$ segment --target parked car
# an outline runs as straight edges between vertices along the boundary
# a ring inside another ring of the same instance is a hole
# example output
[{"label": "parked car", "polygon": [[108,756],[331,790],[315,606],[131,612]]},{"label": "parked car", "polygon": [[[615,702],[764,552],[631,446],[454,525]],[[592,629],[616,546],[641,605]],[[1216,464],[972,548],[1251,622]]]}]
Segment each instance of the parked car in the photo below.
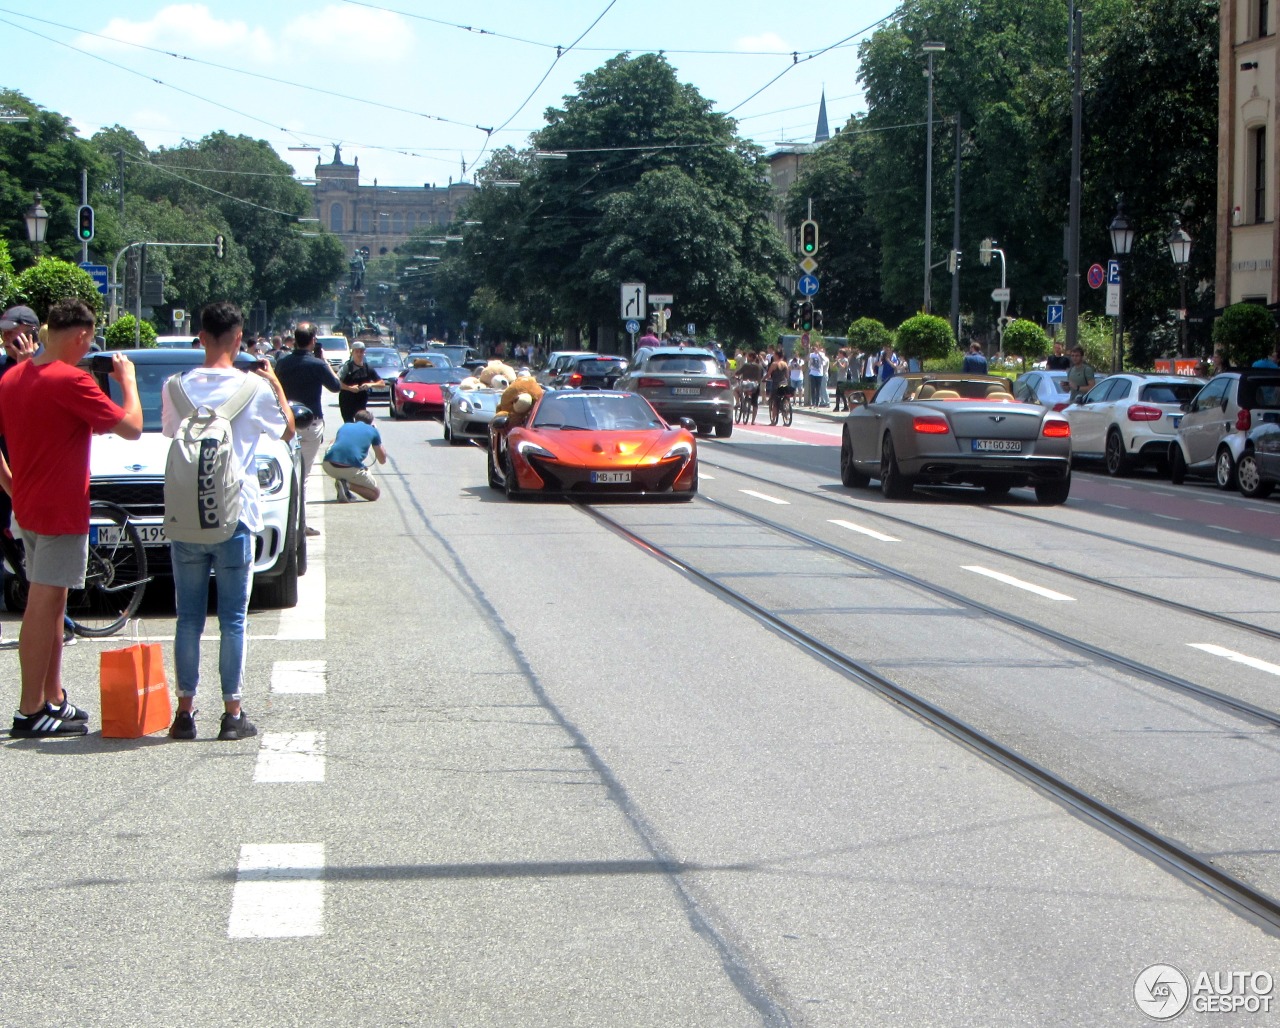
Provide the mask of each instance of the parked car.
[{"label": "parked car", "polygon": [[714,430],[719,438],[731,437],[734,424],[734,392],[729,377],[712,352],[706,349],[669,347],[653,350],[640,366],[633,365],[614,385],[619,390],[636,392],[645,398],[669,423],[687,417],[696,423],[698,433],[706,435]]},{"label": "parked car", "polygon": [[1186,404],[1193,399],[1207,381],[1203,378],[1162,374],[1121,373],[1110,376],[1096,384],[1079,402],[1067,406],[1064,412],[1071,425],[1072,455],[1074,461],[1102,460],[1109,475],[1122,476],[1142,464],[1165,466]]},{"label": "parked car", "polygon": [[194,333],[179,335],[156,335],[154,347],[174,349],[199,349],[198,333]]},{"label": "parked car", "polygon": [[392,384],[404,369],[404,362],[398,350],[391,348],[367,347],[365,353],[365,362],[377,371],[385,385],[381,387],[371,387],[368,391],[368,399],[372,401],[389,402]]},{"label": "parked car", "polygon": [[389,412],[391,419],[422,417],[442,421],[446,402],[453,387],[470,375],[465,368],[411,367],[403,372],[392,384]]},{"label": "parked car", "polygon": [[[136,523],[146,548],[149,574],[171,577],[170,555],[164,533],[164,479],[170,440],[161,434],[161,399],[164,382],[171,376],[203,364],[204,350],[148,348],[123,352],[134,363],[143,416],[142,439],[128,442],[113,434],[94,435],[91,450],[90,498],[114,502],[125,508]],[[297,604],[299,578],[306,570],[305,508],[302,502],[302,457],[296,438],[288,442],[263,438],[257,448],[257,463],[263,530],[256,536],[253,562],[255,603],[269,607],[291,607]],[[90,355],[83,364],[112,399],[120,403],[119,385],[109,377],[113,354]],[[258,358],[242,353],[236,357],[236,366],[248,369]]]},{"label": "parked car", "polygon": [[452,344],[433,342],[427,344],[427,353],[432,354],[441,354],[448,357],[451,363],[455,366],[461,365],[468,361],[479,359],[479,353],[475,348],[462,344]]},{"label": "parked car", "polygon": [[1179,424],[1169,453],[1170,475],[1174,484],[1180,484],[1188,476],[1213,477],[1221,490],[1237,488],[1237,464],[1244,451],[1247,434],[1255,423],[1261,424],[1267,414],[1280,414],[1280,369],[1249,368],[1223,372],[1214,376],[1191,400]]},{"label": "parked car", "polygon": [[533,377],[545,388],[551,388],[555,377],[566,368],[573,358],[594,355],[591,351],[576,350],[578,351],[553,351],[548,354],[546,364]]},{"label": "parked car", "polygon": [[336,373],[340,368],[350,357],[350,348],[348,339],[341,335],[317,335],[315,345],[317,353],[325,358]]},{"label": "parked car", "polygon": [[625,372],[629,363],[622,357],[606,355],[591,355],[574,357],[562,372],[558,374],[551,388],[586,389],[611,389]]},{"label": "parked car", "polygon": [[462,445],[472,438],[488,442],[490,423],[496,413],[503,389],[453,389],[447,399],[443,419],[444,438],[452,445]]},{"label": "parked car", "polygon": [[697,491],[697,445],[688,423],[669,425],[643,397],[623,391],[546,391],[521,424],[513,425],[505,414],[492,419],[487,478],[491,488],[504,490],[509,498],[532,493],[600,496],[665,494],[677,499],[692,499]]},{"label": "parked car", "polygon": [[411,351],[404,358],[404,366],[407,368],[416,366],[417,362],[421,360],[431,361],[431,367],[449,367],[454,366],[453,362],[447,355],[437,351]]},{"label": "parked car", "polygon": [[895,376],[879,388],[869,403],[857,403],[844,420],[840,460],[841,481],[848,487],[866,486],[871,479],[879,479],[884,496],[893,499],[909,498],[916,484],[968,484],[982,487],[989,497],[1000,498],[1013,487],[1032,486],[1041,504],[1061,504],[1068,498],[1071,484],[1071,427],[1065,416],[1041,406],[1017,402],[1007,390],[1007,381],[998,376],[945,374],[932,375],[912,374]]},{"label": "parked car", "polygon": [[1067,380],[1067,372],[1054,370],[1035,370],[1019,375],[1015,380],[1011,391],[1015,399],[1023,402],[1036,403],[1056,411],[1063,411],[1070,402],[1071,388]]},{"label": "parked car", "polygon": [[1260,424],[1248,430],[1236,468],[1238,486],[1242,495],[1251,498],[1264,498],[1270,495],[1280,481],[1280,415],[1263,413]]}]

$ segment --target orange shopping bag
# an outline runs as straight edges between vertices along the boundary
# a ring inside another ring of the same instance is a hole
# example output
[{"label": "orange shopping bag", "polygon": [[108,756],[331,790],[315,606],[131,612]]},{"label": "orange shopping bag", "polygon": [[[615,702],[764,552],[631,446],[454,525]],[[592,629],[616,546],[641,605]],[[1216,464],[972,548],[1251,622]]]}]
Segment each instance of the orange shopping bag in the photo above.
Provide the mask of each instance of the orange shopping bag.
[{"label": "orange shopping bag", "polygon": [[172,709],[160,644],[135,644],[122,649],[102,651],[100,655],[100,680],[102,736],[112,738],[136,738],[167,729],[172,721]]}]

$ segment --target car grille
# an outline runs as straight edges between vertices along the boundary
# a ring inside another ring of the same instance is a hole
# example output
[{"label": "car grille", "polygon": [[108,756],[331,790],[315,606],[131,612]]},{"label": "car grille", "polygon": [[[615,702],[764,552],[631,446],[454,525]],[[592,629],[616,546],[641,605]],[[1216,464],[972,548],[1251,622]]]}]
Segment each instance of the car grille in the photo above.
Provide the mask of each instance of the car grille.
[{"label": "car grille", "polygon": [[128,479],[113,481],[94,481],[91,485],[91,499],[113,502],[123,508],[134,518],[163,518],[164,512],[163,480],[144,480]]},{"label": "car grille", "polygon": [[531,456],[527,460],[546,484],[547,489],[552,492],[608,494],[633,494],[639,492],[669,492],[687,460],[670,460],[647,466],[631,468],[632,478],[631,483],[591,483],[589,470],[565,465]]}]

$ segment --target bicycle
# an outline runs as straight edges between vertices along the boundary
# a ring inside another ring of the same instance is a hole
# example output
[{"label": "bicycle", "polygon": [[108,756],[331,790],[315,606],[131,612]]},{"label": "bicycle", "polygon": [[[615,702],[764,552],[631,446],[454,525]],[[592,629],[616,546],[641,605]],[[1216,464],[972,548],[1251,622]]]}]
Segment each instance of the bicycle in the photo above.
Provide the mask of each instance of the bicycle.
[{"label": "bicycle", "polygon": [[[107,501],[95,500],[90,503],[89,543],[84,588],[69,591],[64,622],[76,635],[84,637],[105,637],[117,633],[137,611],[151,577],[147,573],[146,553],[139,531],[124,508]],[[9,611],[24,611],[28,587],[22,543],[7,529],[0,533],[0,548],[9,576],[5,581],[4,596]]]},{"label": "bicycle", "polygon": [[759,396],[759,384],[743,381],[737,385],[735,409],[735,421],[743,425],[754,421],[758,410]]},{"label": "bicycle", "polygon": [[776,387],[770,401],[770,425],[777,425],[780,418],[784,426],[791,427],[793,416],[791,396],[793,389],[790,385]]}]

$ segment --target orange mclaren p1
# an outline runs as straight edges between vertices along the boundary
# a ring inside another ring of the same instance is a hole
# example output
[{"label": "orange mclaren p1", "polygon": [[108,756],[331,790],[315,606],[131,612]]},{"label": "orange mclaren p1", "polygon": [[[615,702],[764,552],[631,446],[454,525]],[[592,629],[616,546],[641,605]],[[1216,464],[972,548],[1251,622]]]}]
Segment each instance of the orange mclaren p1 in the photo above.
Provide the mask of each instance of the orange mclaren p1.
[{"label": "orange mclaren p1", "polygon": [[522,424],[511,424],[503,414],[491,421],[488,463],[488,484],[512,497],[539,494],[578,496],[652,495],[665,494],[678,499],[692,499],[697,490],[697,453],[695,437],[687,424],[668,425],[643,397],[627,392],[566,390],[545,392]]}]

